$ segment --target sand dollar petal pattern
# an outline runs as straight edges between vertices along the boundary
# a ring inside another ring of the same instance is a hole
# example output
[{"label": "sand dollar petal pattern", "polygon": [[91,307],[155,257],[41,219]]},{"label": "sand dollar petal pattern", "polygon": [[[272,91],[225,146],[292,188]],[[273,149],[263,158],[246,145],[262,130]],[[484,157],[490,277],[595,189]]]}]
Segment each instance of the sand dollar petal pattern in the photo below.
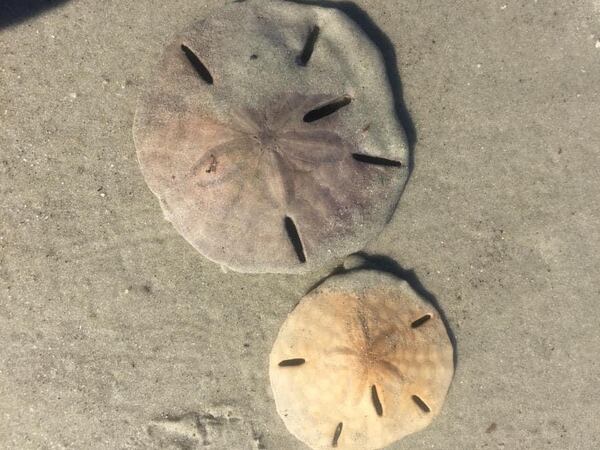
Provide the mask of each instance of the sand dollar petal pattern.
[{"label": "sand dollar petal pattern", "polygon": [[236,271],[298,273],[317,269],[358,250],[379,233],[394,211],[408,175],[408,150],[403,131],[396,117],[392,96],[378,48],[341,12],[326,8],[266,0],[231,3],[176,38],[166,50],[154,78],[142,94],[135,116],[134,137],[138,157],[146,182],[159,199],[167,219],[202,255]]},{"label": "sand dollar petal pattern", "polygon": [[382,448],[427,426],[441,409],[454,372],[453,349],[444,324],[437,310],[420,298],[407,283],[387,274],[364,271],[334,276],[306,296],[290,314],[280,330],[270,356],[270,379],[278,412],[290,432],[313,449],[341,449],[372,450]]}]

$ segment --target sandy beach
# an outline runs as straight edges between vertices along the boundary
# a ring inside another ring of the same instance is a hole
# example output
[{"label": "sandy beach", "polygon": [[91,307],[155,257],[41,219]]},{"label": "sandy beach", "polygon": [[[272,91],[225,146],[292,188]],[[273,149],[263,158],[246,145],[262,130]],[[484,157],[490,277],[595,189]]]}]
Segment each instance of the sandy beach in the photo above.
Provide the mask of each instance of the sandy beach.
[{"label": "sandy beach", "polygon": [[[141,174],[131,133],[136,104],[164,48],[175,35],[223,4],[217,0],[72,1],[0,4],[0,443],[2,449],[307,449],[287,431],[276,411],[268,375],[269,353],[282,322],[304,294],[329,273],[329,269],[301,275],[240,274],[225,271],[199,254],[169,224]],[[413,172],[391,222],[363,251],[373,267],[385,268],[404,278],[443,311],[456,344],[457,369],[442,412],[427,429],[403,439],[388,449],[594,449],[600,447],[597,412],[600,406],[600,284],[600,3],[596,0],[403,1],[363,0],[352,3],[321,2],[345,10],[381,48],[413,157]]]}]

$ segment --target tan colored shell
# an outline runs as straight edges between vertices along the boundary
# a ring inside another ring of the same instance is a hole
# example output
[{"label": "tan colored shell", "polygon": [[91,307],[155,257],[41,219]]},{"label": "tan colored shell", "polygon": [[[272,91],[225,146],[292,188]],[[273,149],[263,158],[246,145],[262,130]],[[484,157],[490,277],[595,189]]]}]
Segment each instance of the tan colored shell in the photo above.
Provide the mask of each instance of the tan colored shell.
[{"label": "tan colored shell", "polygon": [[157,77],[141,96],[134,124],[134,138],[140,165],[150,189],[158,196],[166,217],[199,252],[214,261],[240,272],[304,272],[321,267],[362,248],[390,220],[408,175],[406,164],[408,151],[378,50],[344,14],[329,9],[277,1],[261,0],[230,4],[180,36],[166,49]]},{"label": "tan colored shell", "polygon": [[290,432],[313,449],[348,449],[365,450],[382,448],[403,437],[426,427],[441,410],[453,373],[453,350],[445,327],[437,311],[417,295],[406,283],[388,275],[369,273],[356,273],[332,278],[305,297],[289,316],[280,331],[270,356],[270,378],[278,412]]}]

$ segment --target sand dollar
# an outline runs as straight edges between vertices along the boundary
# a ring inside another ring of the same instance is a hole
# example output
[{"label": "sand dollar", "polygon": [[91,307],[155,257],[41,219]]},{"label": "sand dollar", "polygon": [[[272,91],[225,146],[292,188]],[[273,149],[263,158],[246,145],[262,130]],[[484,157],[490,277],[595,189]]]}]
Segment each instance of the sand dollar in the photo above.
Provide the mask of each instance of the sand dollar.
[{"label": "sand dollar", "polygon": [[313,449],[329,449],[333,448],[362,450],[379,449],[427,426],[441,409],[453,375],[453,349],[444,324],[437,310],[417,295],[407,283],[389,275],[373,272],[356,272],[333,277],[306,296],[290,314],[280,330],[270,356],[270,379],[278,412],[290,432]]},{"label": "sand dollar", "polygon": [[250,1],[229,4],[175,39],[166,50],[154,78],[142,94],[135,117],[134,136],[139,161],[149,188],[157,195],[167,219],[200,252],[213,261],[241,272],[303,272],[318,268],[359,249],[380,232],[393,213],[408,175],[408,152],[403,130],[398,122],[382,59],[377,47],[341,11],[277,1]]}]

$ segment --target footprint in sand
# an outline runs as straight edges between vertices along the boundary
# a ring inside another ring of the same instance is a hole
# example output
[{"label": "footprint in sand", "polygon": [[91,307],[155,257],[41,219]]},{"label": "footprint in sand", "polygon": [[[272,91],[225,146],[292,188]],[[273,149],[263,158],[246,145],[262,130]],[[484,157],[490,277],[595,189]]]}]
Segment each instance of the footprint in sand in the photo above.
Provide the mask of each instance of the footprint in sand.
[{"label": "footprint in sand", "polygon": [[152,421],[147,429],[149,436],[163,449],[191,450],[202,449],[219,449],[230,448],[235,443],[241,443],[243,449],[253,450],[266,449],[261,441],[261,435],[254,430],[251,424],[246,423],[243,419],[234,415],[230,411],[222,412],[208,412],[190,412],[179,415],[164,414]]}]

